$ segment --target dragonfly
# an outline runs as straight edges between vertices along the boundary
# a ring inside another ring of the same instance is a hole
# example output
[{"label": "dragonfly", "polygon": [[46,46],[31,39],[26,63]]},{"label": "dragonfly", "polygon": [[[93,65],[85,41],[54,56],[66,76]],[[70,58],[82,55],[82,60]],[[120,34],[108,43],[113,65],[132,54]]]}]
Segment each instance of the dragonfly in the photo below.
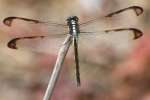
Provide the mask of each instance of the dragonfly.
[{"label": "dragonfly", "polygon": [[[63,36],[70,35],[72,38],[73,43],[74,47],[74,54],[76,69],[76,78],[77,84],[79,87],[81,83],[80,79],[79,62],[78,45],[78,40],[81,36],[85,37],[89,35],[95,35],[100,36],[101,33],[108,34],[108,33],[111,34],[112,32],[116,32],[129,31],[133,34],[133,40],[140,38],[143,34],[143,33],[140,29],[132,27],[114,28],[102,30],[92,30],[92,28],[87,30],[84,29],[86,29],[85,27],[89,25],[93,24],[99,20],[113,18],[113,17],[128,11],[133,11],[137,17],[143,13],[143,8],[139,6],[129,6],[129,7],[118,10],[110,13],[102,17],[97,17],[93,19],[81,23],[79,22],[79,18],[76,16],[72,16],[68,17],[65,24],[48,21],[44,21],[33,19],[25,18],[21,17],[13,16],[8,17],[3,20],[4,25],[8,26],[9,27],[13,27],[14,23],[18,21],[23,21],[29,23],[30,23],[41,26],[48,26],[48,32],[53,34],[50,34],[45,34],[26,36],[22,36],[16,37],[10,40],[7,44],[8,47],[12,49],[16,49],[20,48],[18,45],[19,42],[24,40],[28,40],[37,39],[35,38],[43,39],[47,37],[50,38],[57,38]],[[28,27],[31,28],[33,27]],[[56,33],[54,34],[52,33]]]}]

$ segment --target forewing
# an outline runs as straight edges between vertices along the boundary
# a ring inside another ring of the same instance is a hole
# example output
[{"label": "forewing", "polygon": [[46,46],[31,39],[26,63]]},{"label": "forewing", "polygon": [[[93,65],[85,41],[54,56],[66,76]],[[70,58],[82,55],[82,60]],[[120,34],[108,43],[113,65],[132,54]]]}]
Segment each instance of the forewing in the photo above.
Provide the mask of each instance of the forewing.
[{"label": "forewing", "polygon": [[88,19],[89,21],[84,22],[80,24],[80,30],[83,31],[101,31],[101,30],[113,28],[123,26],[123,27],[127,27],[135,25],[136,21],[137,22],[136,18],[137,20],[137,16],[141,15],[143,12],[143,8],[138,6],[131,6],[129,7],[115,11],[104,16],[95,18],[91,18],[90,20]]},{"label": "forewing", "polygon": [[4,25],[8,26],[10,29],[11,31],[12,29],[13,33],[20,34],[63,34],[67,32],[67,30],[68,30],[66,25],[65,24],[61,24],[49,21],[47,22],[42,21],[34,19],[25,18],[21,17],[17,17],[11,16],[12,17],[8,17],[3,20]]}]

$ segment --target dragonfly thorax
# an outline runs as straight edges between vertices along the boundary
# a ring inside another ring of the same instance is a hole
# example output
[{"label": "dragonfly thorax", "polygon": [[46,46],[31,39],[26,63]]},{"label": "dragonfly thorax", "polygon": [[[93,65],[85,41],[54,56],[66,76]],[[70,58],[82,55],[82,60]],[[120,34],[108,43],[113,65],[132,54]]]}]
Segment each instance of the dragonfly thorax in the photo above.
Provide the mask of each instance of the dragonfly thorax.
[{"label": "dragonfly thorax", "polygon": [[73,35],[74,36],[78,36],[79,32],[80,33],[78,21],[78,17],[76,16],[71,16],[67,18],[67,23],[69,30],[69,34]]}]

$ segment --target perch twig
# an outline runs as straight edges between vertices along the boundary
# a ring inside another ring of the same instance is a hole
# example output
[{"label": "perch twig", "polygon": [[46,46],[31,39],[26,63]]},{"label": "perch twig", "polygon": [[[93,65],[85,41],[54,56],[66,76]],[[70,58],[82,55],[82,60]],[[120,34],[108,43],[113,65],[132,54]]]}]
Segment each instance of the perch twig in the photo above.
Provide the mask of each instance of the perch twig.
[{"label": "perch twig", "polygon": [[55,65],[49,81],[46,91],[44,95],[43,100],[51,100],[51,98],[54,88],[59,77],[60,71],[61,69],[66,55],[72,42],[72,38],[70,34],[69,36],[67,36],[62,46],[59,51]]}]

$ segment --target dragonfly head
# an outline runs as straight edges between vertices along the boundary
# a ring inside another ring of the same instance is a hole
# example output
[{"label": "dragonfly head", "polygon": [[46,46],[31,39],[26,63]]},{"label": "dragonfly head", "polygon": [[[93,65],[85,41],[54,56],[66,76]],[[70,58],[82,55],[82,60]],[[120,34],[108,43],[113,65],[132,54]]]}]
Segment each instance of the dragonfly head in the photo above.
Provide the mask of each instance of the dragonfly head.
[{"label": "dragonfly head", "polygon": [[78,21],[78,17],[76,16],[69,16],[67,19],[67,21],[73,20]]},{"label": "dragonfly head", "polygon": [[72,21],[77,22],[78,22],[78,17],[76,16],[71,16],[69,17],[68,17],[66,21],[67,21],[68,24],[72,22]]}]

